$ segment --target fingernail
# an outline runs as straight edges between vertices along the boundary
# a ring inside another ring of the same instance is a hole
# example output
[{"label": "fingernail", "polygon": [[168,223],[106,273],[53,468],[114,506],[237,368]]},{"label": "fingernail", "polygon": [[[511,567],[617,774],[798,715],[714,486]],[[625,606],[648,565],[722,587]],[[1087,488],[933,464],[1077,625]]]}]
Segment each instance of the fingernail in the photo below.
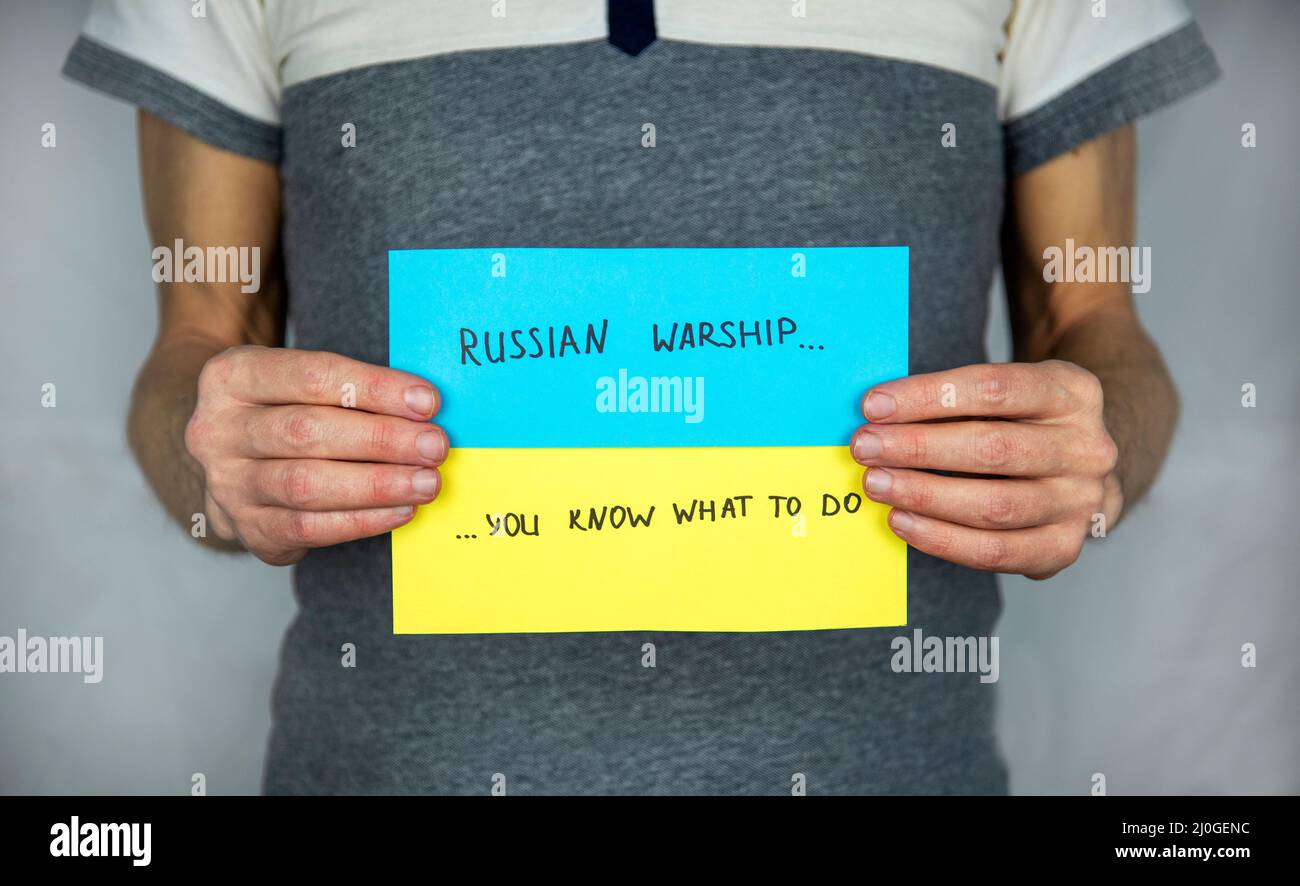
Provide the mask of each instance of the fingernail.
[{"label": "fingernail", "polygon": [[402,506],[389,509],[389,512],[392,519],[404,520],[413,515],[414,506]]},{"label": "fingernail", "polygon": [[446,444],[442,433],[435,431],[428,431],[420,434],[417,438],[417,450],[423,458],[434,461],[439,461],[445,457]]},{"label": "fingernail", "polygon": [[419,414],[428,415],[432,413],[435,403],[435,397],[432,389],[425,386],[413,386],[406,389],[404,396],[405,402],[409,409]]},{"label": "fingernail", "polygon": [[856,460],[863,461],[879,457],[882,452],[882,442],[875,434],[863,431],[859,434],[853,445],[853,453]]},{"label": "fingernail", "polygon": [[886,470],[882,468],[872,468],[867,472],[866,481],[866,489],[869,495],[873,498],[888,492],[892,486],[892,475]]},{"label": "fingernail", "polygon": [[889,517],[889,522],[893,529],[900,533],[906,533],[911,529],[914,523],[914,516],[907,512],[899,510],[894,510]]},{"label": "fingernail", "polygon": [[412,476],[412,487],[415,494],[423,498],[431,498],[437,494],[439,482],[439,475],[437,471],[430,469],[420,469]]},{"label": "fingernail", "polygon": [[894,398],[886,393],[878,392],[872,392],[867,396],[864,406],[864,410],[868,419],[883,419],[895,413],[896,405]]}]

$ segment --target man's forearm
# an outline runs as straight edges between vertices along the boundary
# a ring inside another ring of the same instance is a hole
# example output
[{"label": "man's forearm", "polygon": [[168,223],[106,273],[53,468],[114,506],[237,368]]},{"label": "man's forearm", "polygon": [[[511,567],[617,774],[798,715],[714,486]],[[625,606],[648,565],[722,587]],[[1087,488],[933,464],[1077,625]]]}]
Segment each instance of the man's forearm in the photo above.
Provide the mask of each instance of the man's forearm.
[{"label": "man's forearm", "polygon": [[1100,380],[1104,394],[1104,416],[1107,429],[1118,446],[1119,459],[1114,473],[1122,496],[1111,514],[1112,518],[1138,501],[1152,485],[1167,452],[1178,415],[1178,401],[1175,387],[1159,350],[1125,305],[1093,311],[1064,330],[1050,350],[1050,358],[1070,361],[1092,372]]},{"label": "man's forearm", "polygon": [[[224,349],[223,345],[197,338],[160,344],[149,356],[137,376],[128,419],[128,438],[131,448],[149,483],[168,512],[185,528],[191,529],[194,515],[205,511],[205,489],[202,469],[188,453],[185,442],[185,430],[196,404],[199,374],[207,360]],[[199,539],[213,547],[228,550],[240,550],[238,545],[221,539],[211,532],[205,532]]]}]

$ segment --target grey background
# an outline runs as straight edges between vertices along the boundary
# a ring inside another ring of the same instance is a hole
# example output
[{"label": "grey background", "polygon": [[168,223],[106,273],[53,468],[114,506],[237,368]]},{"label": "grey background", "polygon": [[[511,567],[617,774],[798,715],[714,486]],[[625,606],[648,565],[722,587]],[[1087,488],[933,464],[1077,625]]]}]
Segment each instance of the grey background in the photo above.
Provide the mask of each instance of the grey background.
[{"label": "grey background", "polygon": [[[1091,543],[1080,563],[1046,584],[1004,579],[999,731],[1017,793],[1087,793],[1093,772],[1105,773],[1109,793],[1300,793],[1300,655],[1292,635],[1300,624],[1297,441],[1300,430],[1300,380],[1293,337],[1300,321],[1297,175],[1300,8],[1287,0],[1251,3],[1248,11],[1208,1],[1190,3],[1226,73],[1220,84],[1140,124],[1139,244],[1152,246],[1155,285],[1138,299],[1144,320],[1165,351],[1183,395],[1183,420],[1158,488],[1109,538]],[[0,675],[0,793],[184,793],[194,772],[205,773],[211,794],[258,790],[278,642],[293,610],[287,573],[250,560],[205,552],[167,522],[132,462],[121,431],[133,375],[153,336],[155,307],[138,189],[133,112],[56,76],[88,4],[0,0],[0,287],[6,307],[0,329],[0,634],[103,635],[106,679],[92,686],[71,675]],[[989,329],[992,354],[1007,357],[1004,311],[996,309]],[[40,408],[41,385],[57,384],[58,408]],[[1257,124],[1259,147],[1241,148],[1240,126]],[[58,148],[40,147],[40,126],[57,124]],[[1257,644],[1259,667],[1241,668],[1241,645]],[[1242,409],[1240,387],[1257,386],[1259,407]]]}]

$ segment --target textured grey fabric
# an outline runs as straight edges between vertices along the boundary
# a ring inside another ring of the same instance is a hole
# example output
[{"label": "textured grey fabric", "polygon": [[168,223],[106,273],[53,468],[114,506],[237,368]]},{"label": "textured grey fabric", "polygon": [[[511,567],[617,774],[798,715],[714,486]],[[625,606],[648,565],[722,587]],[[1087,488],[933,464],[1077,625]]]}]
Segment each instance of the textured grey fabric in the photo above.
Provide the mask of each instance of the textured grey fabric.
[{"label": "textured grey fabric", "polygon": [[129,57],[86,36],[81,36],[74,44],[65,62],[63,73],[73,79],[127,101],[220,148],[275,164],[280,159],[280,131],[278,127],[255,120],[228,107],[205,94],[148,65]]},{"label": "textured grey fabric", "polygon": [[1022,173],[1103,133],[1123,125],[1172,102],[1214,81],[1221,72],[1195,21],[1140,48],[1095,73],[1040,108],[1006,125],[1008,167],[1012,174]]},{"label": "textured grey fabric", "polygon": [[[922,66],[829,51],[712,47],[659,40],[635,59],[603,42],[469,53],[371,67],[304,83],[287,90],[284,106],[285,246],[297,346],[333,350],[376,363],[387,362],[387,248],[506,246],[688,246],[905,244],[911,247],[911,369],[920,372],[979,361],[1002,210],[1004,154],[993,89],[975,80]],[[509,792],[789,792],[793,772],[805,773],[810,792],[1002,792],[1006,781],[992,736],[993,687],[972,674],[894,674],[889,641],[910,629],[748,634],[638,633],[424,637],[391,635],[390,548],[383,538],[313,552],[296,569],[300,614],[285,640],[266,778],[268,792],[487,792],[493,772],[506,775]],[[990,635],[1000,610],[995,579],[912,553],[909,559],[909,622],[931,635]],[[340,668],[340,645],[356,643],[358,668]],[[960,149],[939,144],[945,122],[957,123]],[[356,123],[357,148],[340,146],[341,123]],[[657,127],[657,148],[639,146],[644,121]],[[640,666],[645,641],[658,647],[658,667]]]}]

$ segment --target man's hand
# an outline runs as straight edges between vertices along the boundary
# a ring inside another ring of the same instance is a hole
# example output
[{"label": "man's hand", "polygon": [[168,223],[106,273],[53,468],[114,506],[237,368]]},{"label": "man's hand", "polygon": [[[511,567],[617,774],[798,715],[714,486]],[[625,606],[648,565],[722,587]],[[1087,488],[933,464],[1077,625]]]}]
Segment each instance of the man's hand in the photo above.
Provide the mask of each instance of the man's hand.
[{"label": "man's hand", "polygon": [[416,376],[322,352],[248,346],[227,349],[207,361],[199,377],[197,405],[185,431],[185,446],[204,471],[206,515],[217,536],[241,544],[265,562],[281,566],[300,560],[309,548],[331,545],[387,532],[411,520],[416,505],[433,501],[440,488],[439,466],[448,455],[448,439],[442,429],[428,423],[440,404],[437,389]]},{"label": "man's hand", "polygon": [[[1113,524],[1123,504],[1116,476],[1117,448],[1103,421],[1102,388],[1096,376],[1072,363],[1051,359],[1040,363],[974,365],[891,381],[871,389],[863,400],[863,413],[870,422],[857,431],[851,444],[855,459],[868,467],[863,486],[870,499],[894,506],[888,521],[896,534],[917,549],[955,563],[983,570],[1023,574],[1035,579],[1048,578],[1076,561],[1096,513]],[[939,476],[927,469],[977,476]]]}]

